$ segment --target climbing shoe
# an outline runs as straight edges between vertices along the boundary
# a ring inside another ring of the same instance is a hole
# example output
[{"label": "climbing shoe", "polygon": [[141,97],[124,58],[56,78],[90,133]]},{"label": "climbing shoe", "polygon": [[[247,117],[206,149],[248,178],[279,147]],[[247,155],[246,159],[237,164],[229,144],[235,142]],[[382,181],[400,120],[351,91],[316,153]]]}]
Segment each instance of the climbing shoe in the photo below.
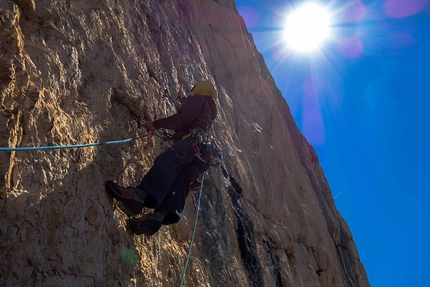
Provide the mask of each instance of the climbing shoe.
[{"label": "climbing shoe", "polygon": [[144,206],[144,200],[146,197],[146,192],[139,189],[131,188],[124,188],[112,181],[106,181],[106,187],[110,194],[117,200],[121,202],[123,207],[123,211],[129,216],[133,216],[141,213]]},{"label": "climbing shoe", "polygon": [[149,214],[145,215],[141,216],[143,217],[135,218],[130,218],[128,221],[130,227],[133,232],[137,235],[142,235],[151,236],[153,235],[161,228],[162,224],[160,220],[155,219],[152,215],[153,214]]}]

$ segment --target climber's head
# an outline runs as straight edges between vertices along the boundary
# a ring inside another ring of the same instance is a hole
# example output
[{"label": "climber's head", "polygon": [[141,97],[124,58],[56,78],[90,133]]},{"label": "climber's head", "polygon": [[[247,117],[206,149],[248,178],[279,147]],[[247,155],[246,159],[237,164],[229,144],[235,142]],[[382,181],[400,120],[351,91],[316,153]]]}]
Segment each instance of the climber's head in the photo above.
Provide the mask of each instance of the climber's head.
[{"label": "climber's head", "polygon": [[216,100],[218,97],[217,91],[216,91],[214,86],[210,81],[206,80],[200,80],[202,81],[198,81],[194,86],[191,91],[190,96],[199,95],[206,96],[210,96],[214,98]]}]

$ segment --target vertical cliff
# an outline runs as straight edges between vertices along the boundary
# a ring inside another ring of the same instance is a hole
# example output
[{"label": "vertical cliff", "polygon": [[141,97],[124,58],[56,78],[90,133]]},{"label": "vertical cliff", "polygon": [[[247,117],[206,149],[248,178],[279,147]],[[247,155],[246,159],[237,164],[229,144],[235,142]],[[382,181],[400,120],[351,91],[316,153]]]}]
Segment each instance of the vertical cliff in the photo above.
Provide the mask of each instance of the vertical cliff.
[{"label": "vertical cliff", "polygon": [[[350,231],[337,209],[315,152],[298,130],[287,106],[235,7],[234,0],[175,0],[169,1],[99,0],[0,0],[0,147],[66,145],[103,142],[134,137],[146,133],[136,127],[136,118],[156,119],[175,112],[175,93],[181,85],[188,88],[198,79],[211,79],[219,92],[219,115],[212,131],[223,149],[224,159],[223,166],[209,171],[204,182],[201,211],[190,261],[185,278],[186,286],[370,286]],[[104,184],[109,178],[127,186],[137,184],[162,150],[157,138],[147,138],[129,143],[96,147],[18,152],[0,152],[0,286],[179,286],[194,222],[195,198],[189,195],[184,216],[179,224],[164,227],[153,237],[135,236],[128,230],[125,217],[105,191]]]}]

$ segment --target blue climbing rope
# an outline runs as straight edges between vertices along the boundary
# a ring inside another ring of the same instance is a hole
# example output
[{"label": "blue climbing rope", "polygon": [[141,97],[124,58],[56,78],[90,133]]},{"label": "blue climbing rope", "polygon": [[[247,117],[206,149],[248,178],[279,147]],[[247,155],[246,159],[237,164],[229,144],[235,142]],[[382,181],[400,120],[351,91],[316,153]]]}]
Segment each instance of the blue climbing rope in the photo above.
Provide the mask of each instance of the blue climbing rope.
[{"label": "blue climbing rope", "polygon": [[55,146],[51,146],[29,147],[0,147],[0,152],[2,151],[6,152],[17,151],[30,151],[61,149],[69,149],[82,148],[94,146],[101,146],[108,145],[125,143],[133,141],[147,137],[151,135],[154,135],[160,138],[164,141],[167,141],[171,139],[165,134],[157,130],[161,135],[154,134],[153,132],[150,132],[142,136],[129,138],[121,140],[117,140],[98,143],[79,144],[75,145]]},{"label": "blue climbing rope", "polygon": [[51,146],[29,147],[0,147],[0,151],[35,151],[39,150],[58,149],[67,149],[82,148],[94,146],[100,146],[116,144],[125,143],[146,137],[152,134],[153,133],[149,133],[147,134],[142,136],[129,138],[127,139],[110,141],[106,142],[97,143],[79,144],[75,145],[55,146]]},{"label": "blue climbing rope", "polygon": [[202,176],[201,184],[202,183],[200,188],[198,200],[197,204],[197,208],[196,213],[194,225],[194,230],[193,230],[189,246],[189,248],[185,264],[181,280],[180,287],[182,287],[184,283],[185,277],[186,272],[190,257],[191,253],[191,251],[195,235],[197,225],[199,214],[201,197],[203,185],[204,177],[204,173]]}]

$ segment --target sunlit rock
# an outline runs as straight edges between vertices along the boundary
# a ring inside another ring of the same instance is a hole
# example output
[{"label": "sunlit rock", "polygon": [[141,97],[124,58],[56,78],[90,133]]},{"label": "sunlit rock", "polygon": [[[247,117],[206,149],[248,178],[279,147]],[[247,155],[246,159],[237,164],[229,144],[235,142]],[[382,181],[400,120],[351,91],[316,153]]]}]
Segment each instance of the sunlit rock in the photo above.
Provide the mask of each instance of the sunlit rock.
[{"label": "sunlit rock", "polygon": [[[299,132],[287,106],[232,1],[110,1],[16,1],[2,0],[0,4],[0,90],[1,94],[0,147],[61,146],[111,141],[144,135],[146,131],[137,129],[137,118],[156,119],[174,113],[176,92],[181,85],[188,90],[197,79],[209,79],[215,82],[219,95],[219,114],[212,131],[223,150],[224,159],[221,167],[211,169],[204,179],[201,209],[191,256],[185,277],[186,286],[370,286],[350,231],[338,211],[314,150]],[[24,152],[0,152],[0,245],[1,251],[0,286],[179,286],[195,219],[195,197],[189,196],[184,216],[178,225],[164,226],[154,237],[134,236],[128,229],[125,216],[107,194],[104,187],[105,180],[114,180],[126,186],[138,183],[162,149],[158,138],[146,138],[128,143],[75,149],[60,149]]]}]

